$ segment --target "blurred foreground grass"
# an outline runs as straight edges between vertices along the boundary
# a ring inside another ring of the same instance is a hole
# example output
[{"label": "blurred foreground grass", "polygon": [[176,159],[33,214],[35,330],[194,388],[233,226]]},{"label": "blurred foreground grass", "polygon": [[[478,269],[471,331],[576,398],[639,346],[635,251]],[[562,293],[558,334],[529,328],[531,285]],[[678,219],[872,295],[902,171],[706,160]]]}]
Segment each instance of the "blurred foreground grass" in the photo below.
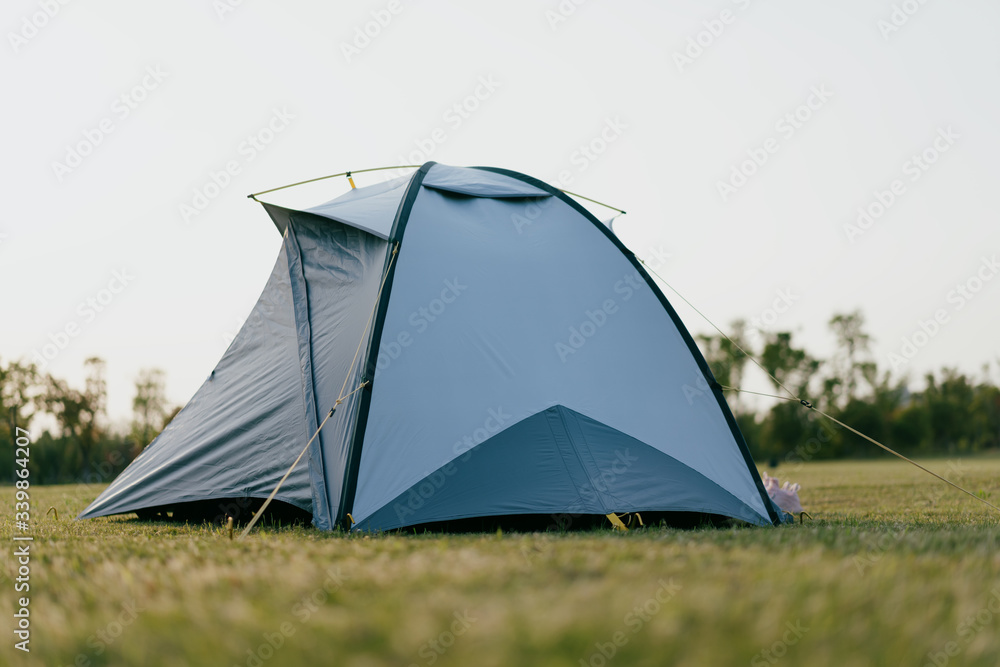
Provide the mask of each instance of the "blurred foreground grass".
[{"label": "blurred foreground grass", "polygon": [[[902,462],[882,461],[814,463],[768,471],[801,483],[803,504],[815,519],[779,528],[673,529],[484,535],[341,535],[300,528],[263,528],[242,541],[230,541],[222,528],[141,522],[128,518],[72,521],[102,487],[82,485],[32,488],[31,593],[15,593],[14,489],[0,488],[0,604],[4,617],[0,665],[256,666],[271,665],[679,665],[984,665],[1000,665],[1000,514]],[[925,465],[1000,505],[1000,458],[923,461]],[[14,650],[13,617],[20,596],[30,596],[31,653]],[[43,514],[49,506],[58,508],[60,520]]]}]

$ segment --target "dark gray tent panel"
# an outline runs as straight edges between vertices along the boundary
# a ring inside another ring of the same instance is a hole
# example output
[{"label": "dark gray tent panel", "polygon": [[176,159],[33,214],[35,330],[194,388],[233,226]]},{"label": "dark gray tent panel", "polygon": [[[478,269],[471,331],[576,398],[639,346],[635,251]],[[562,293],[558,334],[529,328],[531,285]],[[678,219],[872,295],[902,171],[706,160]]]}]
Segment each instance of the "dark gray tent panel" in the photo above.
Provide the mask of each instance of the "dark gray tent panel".
[{"label": "dark gray tent panel", "polygon": [[730,492],[668,455],[614,429],[559,405],[523,420],[479,444],[418,481],[359,523],[359,527],[388,529],[407,525],[448,521],[469,517],[538,514],[605,515],[630,506],[636,511],[655,511],[668,505],[672,510],[738,517],[757,524],[761,520]]},{"label": "dark gray tent panel", "polygon": [[763,526],[780,520],[761,483],[736,424],[702,356],[665,297],[611,231],[563,193],[528,176],[489,168],[458,168],[429,163],[410,176],[351,191],[332,202],[303,211],[264,205],[284,237],[283,250],[259,304],[212,376],[167,430],[80,516],[89,517],[214,498],[267,496],[342,393],[354,391],[326,423],[304,460],[280,490],[277,499],[311,512],[317,528],[384,529],[477,517],[626,512],[692,512],[732,517]]},{"label": "dark gray tent panel", "polygon": [[[185,502],[216,499],[266,497],[276,485],[308,437],[298,359],[298,349],[287,257],[284,251],[280,253],[267,285],[245,324],[202,387],[160,435],[129,466],[79,517],[102,516]],[[278,499],[311,512],[312,490],[307,467],[295,470],[282,487]],[[224,514],[227,503],[220,502],[219,514]]]},{"label": "dark gray tent panel", "polygon": [[[306,408],[304,417],[309,435],[313,433],[338,398],[366,327],[379,288],[387,245],[385,241],[357,228],[321,219],[309,213],[293,213],[286,240],[298,331],[300,382]],[[342,404],[333,418],[328,421],[310,452],[309,466],[313,485],[313,516],[318,526],[333,523],[346,468],[347,443],[355,425],[359,395],[355,393]],[[356,364],[345,382],[349,390],[360,384],[362,366]],[[309,440],[298,440],[297,452]]]}]

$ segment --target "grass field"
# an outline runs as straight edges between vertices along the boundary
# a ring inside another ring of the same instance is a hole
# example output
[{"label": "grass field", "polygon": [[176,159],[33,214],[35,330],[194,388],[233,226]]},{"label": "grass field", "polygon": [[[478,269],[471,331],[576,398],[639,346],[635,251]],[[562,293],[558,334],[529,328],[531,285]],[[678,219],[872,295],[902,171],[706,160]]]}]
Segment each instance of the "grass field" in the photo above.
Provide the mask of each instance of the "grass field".
[{"label": "grass field", "polygon": [[[0,488],[2,556],[0,604],[5,621],[0,663],[7,665],[154,665],[158,666],[373,665],[799,665],[843,667],[869,665],[1000,665],[1000,514],[900,461],[810,463],[771,472],[803,483],[802,502],[815,519],[778,528],[666,529],[517,534],[344,536],[300,528],[264,528],[242,541],[230,541],[222,528],[137,522],[126,518],[71,521],[100,490],[98,486],[34,487],[29,593],[15,593],[14,489]],[[928,466],[1000,505],[1000,458],[926,461]],[[14,649],[13,616],[20,596],[30,596],[31,653]],[[50,505],[58,508],[60,519],[42,515]]]}]

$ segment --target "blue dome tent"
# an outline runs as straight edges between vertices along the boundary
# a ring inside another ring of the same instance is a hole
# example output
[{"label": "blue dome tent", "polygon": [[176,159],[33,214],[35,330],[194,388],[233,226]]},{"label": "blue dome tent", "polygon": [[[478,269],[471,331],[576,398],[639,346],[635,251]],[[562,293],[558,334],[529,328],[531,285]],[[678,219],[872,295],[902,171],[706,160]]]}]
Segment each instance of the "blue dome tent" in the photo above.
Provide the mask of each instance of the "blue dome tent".
[{"label": "blue dome tent", "polygon": [[779,513],[767,495],[732,414],[705,361],[673,308],[634,256],[604,224],[560,190],[523,174],[492,168],[458,168],[430,162],[407,176],[350,191],[331,202],[302,211],[264,203],[284,242],[260,299],[212,374],[175,419],[79,517],[200,507],[223,514],[268,497],[308,443],[304,455],[279,488],[274,500],[307,514],[320,529],[384,530],[478,518],[564,515],[601,517],[615,513],[685,513],[729,517],[760,525],[779,524]]}]

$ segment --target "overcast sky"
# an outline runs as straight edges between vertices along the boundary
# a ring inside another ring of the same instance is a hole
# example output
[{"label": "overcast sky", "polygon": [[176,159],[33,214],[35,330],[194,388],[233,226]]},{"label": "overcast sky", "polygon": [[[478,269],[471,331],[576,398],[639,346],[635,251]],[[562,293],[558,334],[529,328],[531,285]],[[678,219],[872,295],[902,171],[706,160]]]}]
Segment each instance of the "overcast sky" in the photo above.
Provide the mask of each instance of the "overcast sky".
[{"label": "overcast sky", "polygon": [[[130,415],[134,379],[140,368],[163,368],[171,402],[184,404],[213,368],[259,295],[282,241],[264,211],[246,194],[327,173],[426,161],[511,168],[627,210],[614,224],[619,237],[716,323],[758,319],[762,329],[794,331],[799,342],[822,358],[832,350],[826,323],[833,313],[862,309],[881,365],[915,377],[948,364],[981,377],[982,364],[1000,359],[1000,277],[996,190],[999,148],[1000,6],[987,2],[720,0],[709,2],[470,2],[365,0],[351,3],[208,0],[170,2],[5,0],[2,9],[4,215],[0,219],[0,279],[3,289],[0,359],[33,358],[47,371],[81,385],[84,359],[95,354],[107,360],[110,414],[117,421]],[[272,202],[307,206],[336,197],[349,187],[343,178],[269,196]],[[708,332],[708,324],[666,291],[692,332]],[[359,186],[381,181],[376,174],[356,177]]]}]

